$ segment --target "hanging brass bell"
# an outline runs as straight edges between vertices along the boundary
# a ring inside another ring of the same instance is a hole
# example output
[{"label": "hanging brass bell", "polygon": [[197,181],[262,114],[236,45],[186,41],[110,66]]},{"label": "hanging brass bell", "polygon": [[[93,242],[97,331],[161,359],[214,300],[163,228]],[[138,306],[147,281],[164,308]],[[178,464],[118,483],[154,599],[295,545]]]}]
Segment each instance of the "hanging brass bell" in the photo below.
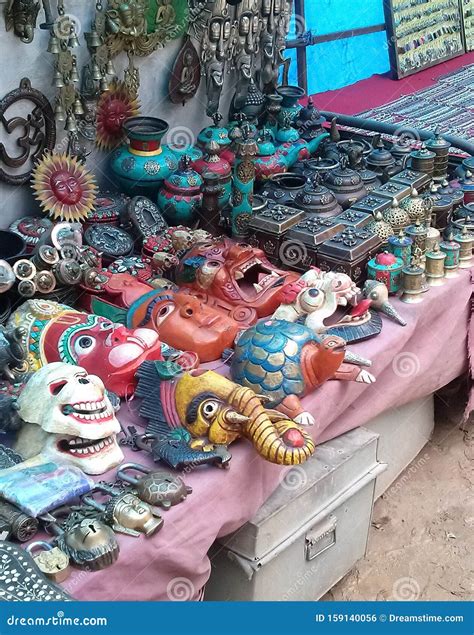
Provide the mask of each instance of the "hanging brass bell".
[{"label": "hanging brass bell", "polygon": [[75,60],[76,59],[73,60],[72,69],[70,75],[70,80],[74,83],[78,82],[80,78],[77,70],[77,64]]},{"label": "hanging brass bell", "polygon": [[90,33],[87,34],[87,39],[89,48],[97,48],[102,44],[101,39],[98,34],[94,26],[93,26]]},{"label": "hanging brass bell", "polygon": [[59,70],[56,70],[53,77],[53,84],[55,87],[60,88],[64,87],[64,84],[63,77]]},{"label": "hanging brass bell", "polygon": [[68,40],[68,47],[71,48],[76,48],[80,46],[80,44],[74,29],[74,27],[71,27],[71,34]]},{"label": "hanging brass bell", "polygon": [[108,81],[107,80],[105,77],[101,77],[103,78],[100,81],[100,89],[102,92],[106,92],[110,90]]},{"label": "hanging brass bell", "polygon": [[116,73],[115,68],[111,59],[107,63],[106,69],[106,73],[109,75],[115,75]]},{"label": "hanging brass bell", "polygon": [[60,52],[59,41],[57,37],[51,33],[48,44],[47,51],[48,52],[52,54],[59,54]]},{"label": "hanging brass bell", "polygon": [[55,107],[55,111],[54,112],[56,121],[61,122],[65,120],[65,112],[63,107],[61,103],[57,102]]},{"label": "hanging brass bell", "polygon": [[81,99],[77,96],[74,102],[73,111],[74,115],[79,115],[79,116],[84,114],[84,110]]},{"label": "hanging brass bell", "polygon": [[94,61],[92,64],[91,70],[92,78],[96,81],[97,81],[101,80],[102,76],[100,68],[96,62]]},{"label": "hanging brass bell", "polygon": [[67,116],[66,121],[65,130],[69,132],[75,132],[77,131],[76,120],[75,118],[72,114]]}]

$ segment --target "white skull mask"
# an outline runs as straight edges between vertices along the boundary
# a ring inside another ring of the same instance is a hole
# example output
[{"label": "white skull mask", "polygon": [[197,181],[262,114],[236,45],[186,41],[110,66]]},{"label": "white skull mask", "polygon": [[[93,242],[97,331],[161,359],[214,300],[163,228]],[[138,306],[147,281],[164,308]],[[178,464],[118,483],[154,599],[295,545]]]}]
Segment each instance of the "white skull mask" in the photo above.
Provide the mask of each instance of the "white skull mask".
[{"label": "white skull mask", "polygon": [[28,382],[18,399],[19,415],[25,422],[38,425],[47,434],[41,451],[69,461],[90,474],[101,474],[124,460],[116,439],[116,433],[120,431],[120,426],[100,378],[87,374],[86,370],[80,367],[59,362],[46,365],[37,371]]}]

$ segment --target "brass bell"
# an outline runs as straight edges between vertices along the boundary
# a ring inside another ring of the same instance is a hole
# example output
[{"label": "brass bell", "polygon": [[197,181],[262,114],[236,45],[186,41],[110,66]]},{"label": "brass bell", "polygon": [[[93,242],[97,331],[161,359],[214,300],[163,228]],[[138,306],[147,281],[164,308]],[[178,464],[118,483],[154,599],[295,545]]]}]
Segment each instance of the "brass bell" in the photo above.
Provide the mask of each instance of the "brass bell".
[{"label": "brass bell", "polygon": [[102,76],[100,68],[96,62],[94,61],[92,64],[91,70],[92,78],[96,81],[97,81],[101,80]]},{"label": "brass bell", "polygon": [[63,107],[59,100],[56,104],[54,113],[56,121],[61,122],[65,120],[65,112]]},{"label": "brass bell", "polygon": [[77,96],[74,102],[73,111],[74,115],[82,115],[84,114],[84,110],[81,99]]},{"label": "brass bell", "polygon": [[76,48],[80,46],[80,45],[79,41],[75,32],[74,26],[71,26],[71,32],[70,36],[68,40],[68,47],[71,48]]},{"label": "brass bell", "polygon": [[116,73],[112,60],[107,61],[106,72],[109,75],[115,75]]},{"label": "brass bell", "polygon": [[101,44],[102,43],[100,38],[96,30],[94,24],[91,29],[91,32],[87,34],[87,39],[89,48],[98,48]]},{"label": "brass bell", "polygon": [[77,69],[77,64],[75,56],[73,59],[72,65],[72,69],[70,75],[70,80],[74,83],[78,82],[80,78]]},{"label": "brass bell", "polygon": [[53,84],[56,88],[60,88],[64,87],[64,84],[63,77],[59,70],[56,70],[53,77]]},{"label": "brass bell", "polygon": [[76,132],[77,130],[76,121],[75,116],[71,114],[67,116],[66,121],[66,125],[65,127],[66,131],[71,132]]},{"label": "brass bell", "polygon": [[59,54],[60,52],[59,41],[57,37],[53,34],[51,34],[49,40],[48,44],[47,51],[48,52],[52,54]]},{"label": "brass bell", "polygon": [[102,92],[106,92],[110,90],[108,81],[107,80],[105,77],[103,77],[100,82],[100,89]]}]

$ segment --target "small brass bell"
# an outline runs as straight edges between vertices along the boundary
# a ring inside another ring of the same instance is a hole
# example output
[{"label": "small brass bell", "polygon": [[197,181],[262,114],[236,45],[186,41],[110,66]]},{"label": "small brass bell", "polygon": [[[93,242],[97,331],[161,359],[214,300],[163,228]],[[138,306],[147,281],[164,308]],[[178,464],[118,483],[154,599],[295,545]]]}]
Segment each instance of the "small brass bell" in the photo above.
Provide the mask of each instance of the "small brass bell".
[{"label": "small brass bell", "polygon": [[107,61],[106,72],[109,75],[115,75],[116,73],[112,60]]},{"label": "small brass bell", "polygon": [[54,112],[56,121],[60,122],[65,121],[65,112],[63,107],[61,103],[57,102],[55,107],[55,111]]},{"label": "small brass bell", "polygon": [[93,80],[97,81],[101,80],[102,76],[100,68],[96,62],[94,61],[92,64],[91,72]]},{"label": "small brass bell", "polygon": [[72,65],[72,69],[70,75],[70,80],[74,83],[78,82],[80,78],[77,69],[77,64],[75,56],[73,59]]},{"label": "small brass bell", "polygon": [[102,92],[106,92],[110,90],[108,81],[107,81],[105,77],[103,77],[100,82],[100,89]]},{"label": "small brass bell", "polygon": [[64,87],[64,84],[63,77],[59,70],[56,70],[53,77],[53,84],[55,87],[60,88]]},{"label": "small brass bell", "polygon": [[56,36],[52,34],[49,39],[47,50],[47,52],[48,52],[52,54],[59,54],[60,52],[59,41],[57,37]]},{"label": "small brass bell", "polygon": [[81,99],[77,96],[74,102],[73,111],[74,115],[82,115],[84,114],[84,110]]},{"label": "small brass bell", "polygon": [[100,38],[95,28],[95,26],[92,26],[91,32],[87,35],[88,44],[89,48],[98,48],[101,44],[102,43]]},{"label": "small brass bell", "polygon": [[76,48],[80,46],[80,45],[79,41],[75,32],[74,26],[71,26],[71,32],[70,36],[68,40],[68,47],[71,48]]},{"label": "small brass bell", "polygon": [[66,125],[65,127],[66,131],[71,132],[76,132],[77,130],[76,121],[75,117],[71,114],[67,116],[66,121]]}]

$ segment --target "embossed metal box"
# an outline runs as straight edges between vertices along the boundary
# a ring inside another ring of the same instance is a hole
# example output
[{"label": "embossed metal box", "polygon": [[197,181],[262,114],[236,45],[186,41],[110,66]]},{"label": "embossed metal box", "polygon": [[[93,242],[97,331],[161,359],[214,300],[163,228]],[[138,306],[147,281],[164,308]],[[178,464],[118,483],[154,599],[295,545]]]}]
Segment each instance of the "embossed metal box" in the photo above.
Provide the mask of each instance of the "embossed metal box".
[{"label": "embossed metal box", "polygon": [[254,236],[254,241],[267,255],[270,261],[277,265],[280,261],[279,256],[282,243],[288,230],[305,217],[304,211],[278,204],[273,205],[269,202],[268,206],[263,210],[252,217],[249,226],[250,231]]},{"label": "embossed metal box", "polygon": [[371,221],[373,217],[372,214],[367,212],[350,208],[337,216],[336,220],[340,221],[343,225],[358,228],[364,227],[366,225]]},{"label": "embossed metal box", "polygon": [[403,183],[397,182],[392,179],[383,185],[373,190],[372,194],[383,198],[387,198],[391,200],[395,199],[399,202],[405,198],[410,195],[412,187]]},{"label": "embossed metal box", "polygon": [[429,175],[425,173],[409,169],[406,169],[394,176],[391,180],[398,183],[414,188],[420,193],[425,190],[430,183],[431,180]]},{"label": "embossed metal box", "polygon": [[278,488],[262,506],[251,520],[234,533],[218,540],[210,551],[212,567],[211,577],[206,587],[205,600],[256,601],[316,601],[355,565],[365,554],[374,498],[374,490],[377,477],[386,467],[377,461],[378,435],[363,428],[359,428],[318,446],[317,452],[305,464],[289,470]]},{"label": "embossed metal box", "polygon": [[349,211],[360,211],[368,213],[374,215],[378,212],[382,212],[389,208],[391,204],[390,200],[384,197],[380,197],[370,194],[356,203],[351,207]]},{"label": "embossed metal box", "polygon": [[317,248],[325,241],[344,229],[344,225],[337,220],[337,217],[321,218],[312,215],[305,218],[297,224],[292,227],[287,233],[281,247],[280,257],[280,261],[289,263],[293,269],[305,271],[310,267],[316,265],[317,259]]},{"label": "embossed metal box", "polygon": [[381,246],[382,241],[379,236],[364,228],[360,228],[346,227],[343,231],[339,233],[327,240],[319,247],[317,257],[317,265],[323,270],[332,270],[342,272],[348,275],[358,284],[362,282],[365,277],[366,266],[369,259],[375,255]]}]

